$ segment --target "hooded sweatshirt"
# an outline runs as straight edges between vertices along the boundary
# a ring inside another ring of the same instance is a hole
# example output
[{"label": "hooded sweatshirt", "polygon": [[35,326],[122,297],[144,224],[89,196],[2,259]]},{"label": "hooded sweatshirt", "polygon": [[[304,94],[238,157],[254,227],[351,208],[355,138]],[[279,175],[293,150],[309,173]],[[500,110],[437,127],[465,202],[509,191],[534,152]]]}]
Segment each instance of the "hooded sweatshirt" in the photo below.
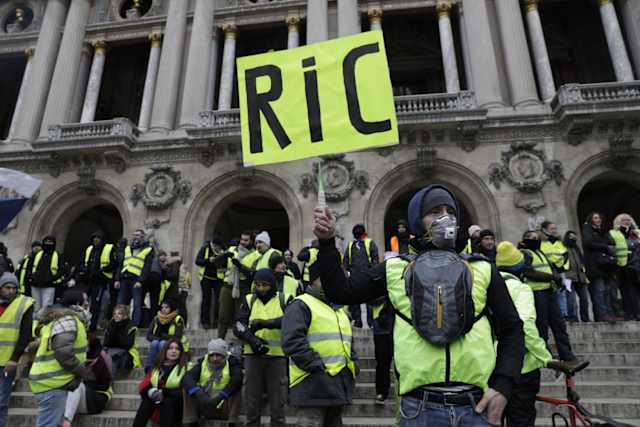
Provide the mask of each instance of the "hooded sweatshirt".
[{"label": "hooded sweatshirt", "polygon": [[[52,274],[51,265],[53,254],[56,253],[56,240],[54,236],[48,236],[43,239],[43,253],[39,263],[35,272],[31,277],[31,286],[36,288],[55,287],[54,281],[64,276],[65,263],[59,253],[58,256],[58,269],[56,275]],[[44,242],[48,240],[53,241],[53,244],[47,246]]]}]

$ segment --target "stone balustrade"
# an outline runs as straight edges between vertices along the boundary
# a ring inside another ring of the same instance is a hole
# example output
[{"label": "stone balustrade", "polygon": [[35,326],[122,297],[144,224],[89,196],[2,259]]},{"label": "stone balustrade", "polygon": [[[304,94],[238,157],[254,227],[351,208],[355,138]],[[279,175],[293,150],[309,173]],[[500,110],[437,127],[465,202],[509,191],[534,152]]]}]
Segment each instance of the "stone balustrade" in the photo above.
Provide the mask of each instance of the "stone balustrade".
[{"label": "stone balustrade", "polygon": [[456,93],[428,94],[417,95],[401,96],[395,97],[396,114],[400,115],[404,114],[427,113],[454,112],[465,110],[472,110],[478,108],[473,92],[467,91],[463,91]]},{"label": "stone balustrade", "polygon": [[560,108],[574,105],[624,103],[640,101],[640,81],[634,81],[630,82],[618,82],[587,84],[568,84],[561,86],[551,104],[554,111]]},{"label": "stone balustrade", "polygon": [[48,140],[53,141],[87,139],[95,139],[109,137],[120,137],[131,140],[138,137],[139,132],[136,126],[129,120],[125,118],[116,118],[111,120],[99,121],[87,123],[75,123],[49,126],[48,131]]},{"label": "stone balustrade", "polygon": [[205,111],[200,113],[200,127],[221,129],[226,128],[239,130],[240,126],[240,113],[239,109],[232,109],[228,110]]}]

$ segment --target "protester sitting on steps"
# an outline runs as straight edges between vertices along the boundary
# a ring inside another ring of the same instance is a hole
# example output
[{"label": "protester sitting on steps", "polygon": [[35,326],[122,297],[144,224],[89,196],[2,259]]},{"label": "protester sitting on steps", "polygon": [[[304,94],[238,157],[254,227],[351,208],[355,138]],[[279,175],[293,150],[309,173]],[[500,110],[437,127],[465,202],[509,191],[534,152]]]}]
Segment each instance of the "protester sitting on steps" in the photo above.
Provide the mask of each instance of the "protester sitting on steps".
[{"label": "protester sitting on steps", "polygon": [[157,315],[153,320],[148,330],[147,339],[150,343],[147,357],[145,365],[145,372],[150,369],[156,355],[169,339],[174,338],[180,341],[184,347],[184,351],[188,351],[188,347],[185,346],[186,338],[184,334],[185,325],[181,317],[177,311],[177,305],[175,301],[170,299],[162,303],[161,308]]},{"label": "protester sitting on steps", "polygon": [[150,420],[162,427],[176,427],[182,425],[183,405],[183,394],[180,384],[189,367],[188,358],[179,339],[171,338],[166,341],[164,346],[157,355],[152,365],[152,369],[147,373],[139,385],[139,392],[142,399],[133,423],[133,427],[146,427]]},{"label": "protester sitting on steps", "polygon": [[113,382],[111,360],[110,356],[103,349],[99,339],[95,338],[89,342],[89,348],[87,352],[87,359],[84,366],[93,373],[95,379],[85,380],[74,390],[68,394],[65,409],[63,427],[71,427],[74,418],[76,414],[98,414],[102,412],[112,397],[113,392],[112,383]]},{"label": "protester sitting on steps", "polygon": [[103,343],[104,350],[112,358],[113,376],[119,371],[124,371],[141,367],[140,357],[135,344],[137,329],[133,324],[128,315],[128,307],[123,305],[116,305],[113,312],[113,316],[107,325]]}]

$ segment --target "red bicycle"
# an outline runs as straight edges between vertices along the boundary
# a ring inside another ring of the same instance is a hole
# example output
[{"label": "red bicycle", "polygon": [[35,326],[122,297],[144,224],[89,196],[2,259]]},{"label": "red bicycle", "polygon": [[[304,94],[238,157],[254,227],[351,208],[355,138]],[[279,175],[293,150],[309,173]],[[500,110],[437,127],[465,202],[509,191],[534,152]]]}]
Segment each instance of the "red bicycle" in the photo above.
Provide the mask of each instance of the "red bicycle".
[{"label": "red bicycle", "polygon": [[536,396],[536,400],[542,402],[553,405],[558,409],[565,408],[568,413],[568,417],[564,414],[558,411],[553,412],[551,419],[553,427],[576,427],[580,426],[589,427],[635,427],[631,425],[616,421],[609,417],[593,414],[584,407],[580,402],[580,397],[576,390],[575,374],[584,369],[589,365],[588,361],[581,364],[573,369],[569,369],[562,364],[556,364],[554,360],[546,366],[565,376],[566,394],[566,399],[543,396]]}]

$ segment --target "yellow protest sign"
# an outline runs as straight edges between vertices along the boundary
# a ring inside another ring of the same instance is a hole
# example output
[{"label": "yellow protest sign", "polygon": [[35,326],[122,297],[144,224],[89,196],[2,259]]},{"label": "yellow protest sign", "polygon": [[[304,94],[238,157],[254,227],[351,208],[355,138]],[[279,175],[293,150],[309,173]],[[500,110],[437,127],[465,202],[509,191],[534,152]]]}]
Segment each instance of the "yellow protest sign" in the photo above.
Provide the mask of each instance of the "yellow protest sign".
[{"label": "yellow protest sign", "polygon": [[239,58],[237,62],[243,157],[244,166],[258,165],[288,161],[328,154],[345,152],[397,144],[399,139],[392,89],[382,31],[373,31],[292,49]]}]

